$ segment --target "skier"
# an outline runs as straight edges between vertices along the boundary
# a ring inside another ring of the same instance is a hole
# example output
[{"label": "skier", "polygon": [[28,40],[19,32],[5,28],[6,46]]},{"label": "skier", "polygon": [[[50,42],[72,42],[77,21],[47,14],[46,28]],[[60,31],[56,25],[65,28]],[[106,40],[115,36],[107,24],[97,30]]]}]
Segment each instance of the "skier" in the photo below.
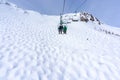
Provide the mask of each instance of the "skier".
[{"label": "skier", "polygon": [[67,32],[67,27],[68,26],[64,25],[63,30],[64,34],[68,33]]},{"label": "skier", "polygon": [[59,34],[62,34],[63,29],[63,25],[60,25],[58,28]]}]

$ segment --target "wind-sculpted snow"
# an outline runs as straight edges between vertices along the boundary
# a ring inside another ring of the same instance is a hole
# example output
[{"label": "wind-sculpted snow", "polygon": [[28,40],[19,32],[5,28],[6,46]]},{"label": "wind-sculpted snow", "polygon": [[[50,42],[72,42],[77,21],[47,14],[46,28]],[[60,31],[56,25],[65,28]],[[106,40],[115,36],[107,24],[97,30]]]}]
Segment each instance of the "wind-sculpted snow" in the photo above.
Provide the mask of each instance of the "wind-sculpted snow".
[{"label": "wind-sculpted snow", "polygon": [[[102,25],[97,25],[93,23],[75,22],[72,23],[67,25],[68,27],[68,31],[66,35],[65,34],[59,35],[57,30],[57,26],[59,21],[59,17],[52,17],[38,14],[38,13],[31,12],[27,12],[28,14],[24,13],[24,11],[15,10],[4,5],[0,5],[0,59],[0,80],[120,80],[119,73],[120,75],[120,37],[115,36],[106,34],[95,29],[94,28],[98,26],[100,27]],[[107,28],[108,29],[111,27]]]}]

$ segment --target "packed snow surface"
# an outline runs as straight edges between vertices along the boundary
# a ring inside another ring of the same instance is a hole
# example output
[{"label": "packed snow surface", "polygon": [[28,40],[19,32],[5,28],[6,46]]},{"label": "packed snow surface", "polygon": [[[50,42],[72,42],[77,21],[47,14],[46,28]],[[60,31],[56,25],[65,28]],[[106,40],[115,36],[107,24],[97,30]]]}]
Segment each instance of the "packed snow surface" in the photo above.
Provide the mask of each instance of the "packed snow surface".
[{"label": "packed snow surface", "polygon": [[[42,15],[36,12],[24,10],[17,8],[18,7],[8,5],[0,4],[0,80],[120,80],[120,40],[119,33],[120,35],[120,29],[110,27],[110,26],[102,24],[103,25],[99,25],[95,23],[91,22],[86,23],[84,22],[73,22],[67,25],[68,27],[68,31],[66,35],[64,34],[58,34],[58,30],[57,29],[59,21],[59,17],[55,16],[52,16]],[[118,35],[118,36],[112,34],[108,34],[104,32],[104,29]]]}]

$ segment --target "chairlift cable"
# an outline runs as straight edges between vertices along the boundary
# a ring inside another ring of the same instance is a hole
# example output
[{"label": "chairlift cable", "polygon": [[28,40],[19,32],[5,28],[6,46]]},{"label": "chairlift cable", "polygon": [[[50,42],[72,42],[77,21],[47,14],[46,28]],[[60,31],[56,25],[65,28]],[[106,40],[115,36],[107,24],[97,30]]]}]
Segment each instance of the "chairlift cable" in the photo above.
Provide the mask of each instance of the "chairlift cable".
[{"label": "chairlift cable", "polygon": [[75,12],[84,5],[87,1],[88,0],[84,0],[75,10]]},{"label": "chairlift cable", "polygon": [[64,0],[63,4],[62,15],[64,14],[65,4],[65,0]]},{"label": "chairlift cable", "polygon": [[74,0],[72,0],[70,5],[68,9],[68,11],[71,9],[74,3],[73,4]]}]

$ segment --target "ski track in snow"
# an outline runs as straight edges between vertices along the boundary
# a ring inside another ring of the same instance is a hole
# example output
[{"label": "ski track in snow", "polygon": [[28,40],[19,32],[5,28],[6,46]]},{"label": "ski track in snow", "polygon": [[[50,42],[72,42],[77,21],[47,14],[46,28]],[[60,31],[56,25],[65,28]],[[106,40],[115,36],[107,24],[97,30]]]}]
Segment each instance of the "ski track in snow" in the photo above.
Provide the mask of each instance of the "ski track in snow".
[{"label": "ski track in snow", "polygon": [[[28,22],[29,19],[22,20],[24,19],[20,17],[18,21],[14,16],[10,19],[6,17],[0,17],[0,70],[0,80],[120,80],[119,73],[120,75],[120,49],[119,51],[120,45],[117,47],[114,46],[120,43],[119,38],[113,36],[107,35],[103,36],[104,33],[101,33],[87,27],[79,28],[77,27],[79,26],[72,27],[77,23],[69,25],[67,35],[59,35],[57,31],[56,23],[52,24],[48,22],[42,24],[38,22],[39,23],[36,23]],[[111,39],[115,39],[119,41],[117,41],[112,43],[107,38]],[[82,23],[80,23],[80,27],[82,26],[86,26],[86,24]],[[105,42],[102,41],[107,41],[105,45]],[[3,25],[3,23],[7,23]],[[113,49],[113,52],[109,52],[112,51]],[[110,46],[112,45],[113,47]],[[108,53],[113,53],[111,54]]]}]

